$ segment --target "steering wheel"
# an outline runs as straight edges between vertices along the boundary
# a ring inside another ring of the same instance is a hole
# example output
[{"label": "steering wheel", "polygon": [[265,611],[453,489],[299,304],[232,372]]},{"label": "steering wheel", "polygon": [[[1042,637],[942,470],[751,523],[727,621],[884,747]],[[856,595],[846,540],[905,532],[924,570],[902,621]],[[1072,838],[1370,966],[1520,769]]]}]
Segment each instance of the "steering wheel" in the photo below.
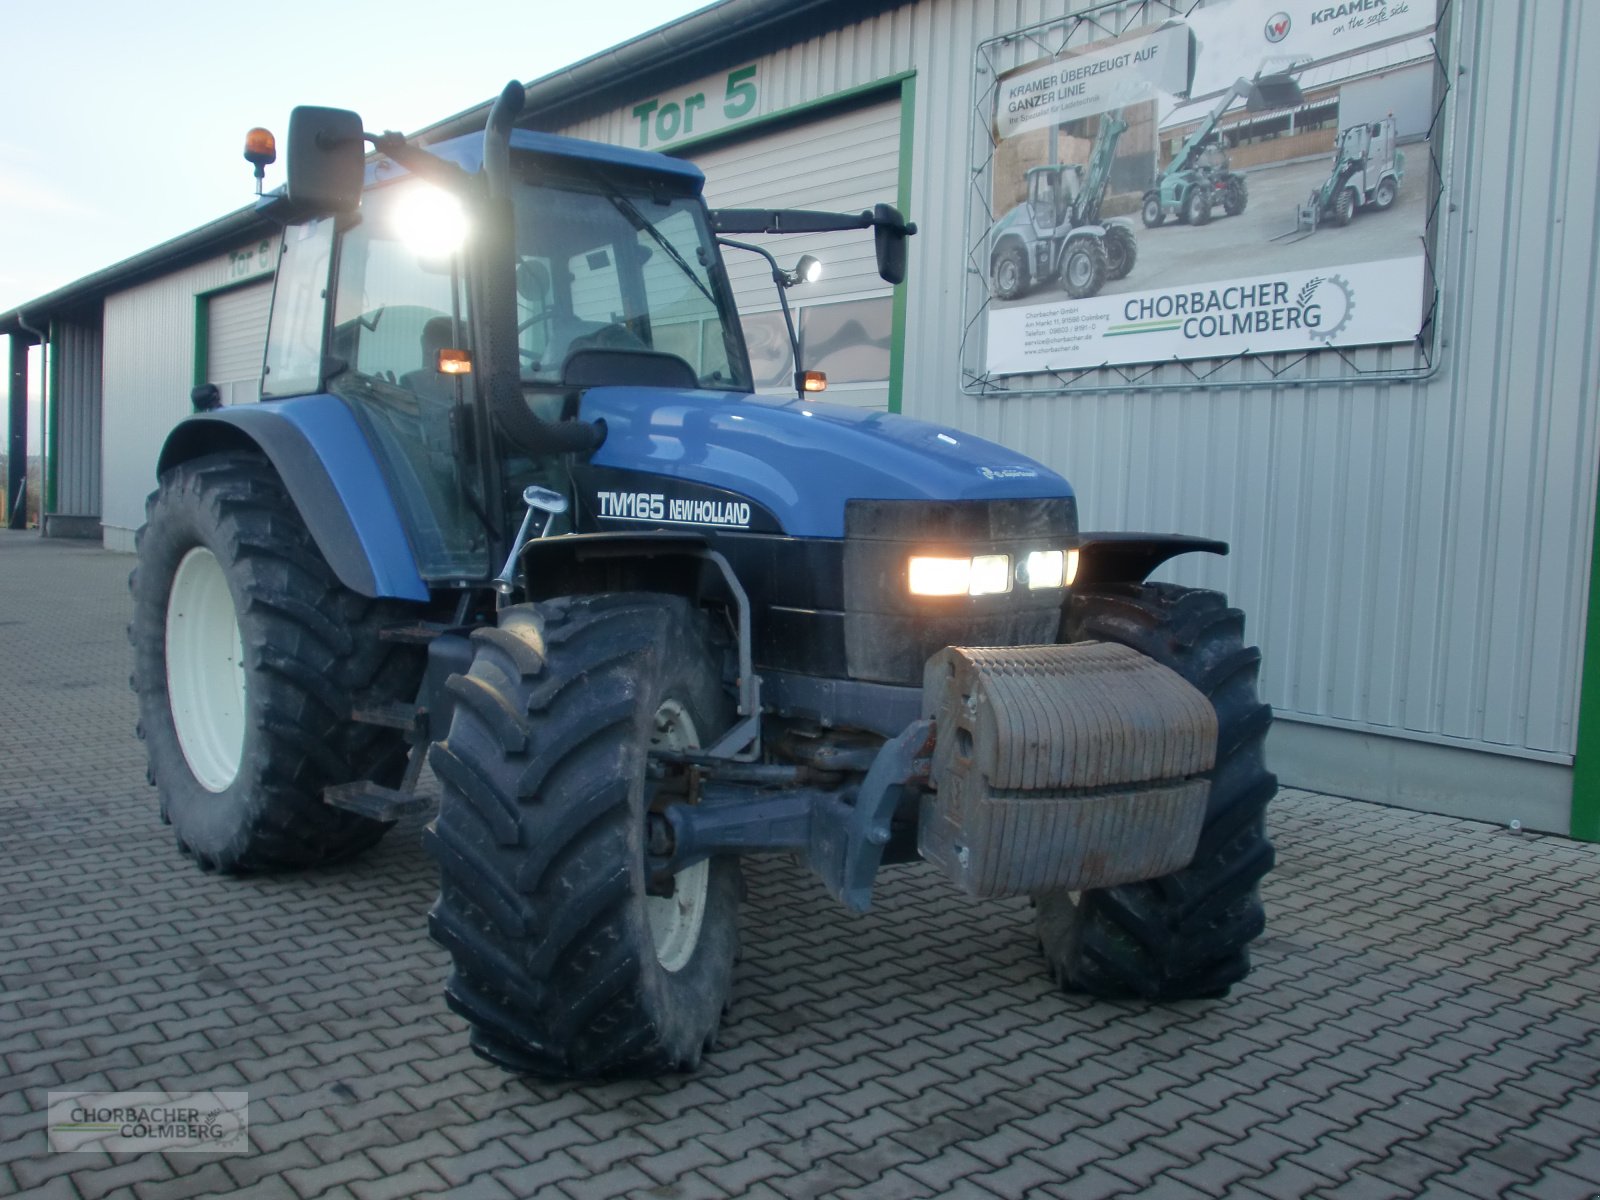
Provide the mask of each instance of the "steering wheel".
[{"label": "steering wheel", "polygon": [[567,351],[569,355],[576,351],[586,349],[634,350],[647,350],[648,346],[642,340],[623,324],[613,322],[592,333],[575,338],[570,344]]}]

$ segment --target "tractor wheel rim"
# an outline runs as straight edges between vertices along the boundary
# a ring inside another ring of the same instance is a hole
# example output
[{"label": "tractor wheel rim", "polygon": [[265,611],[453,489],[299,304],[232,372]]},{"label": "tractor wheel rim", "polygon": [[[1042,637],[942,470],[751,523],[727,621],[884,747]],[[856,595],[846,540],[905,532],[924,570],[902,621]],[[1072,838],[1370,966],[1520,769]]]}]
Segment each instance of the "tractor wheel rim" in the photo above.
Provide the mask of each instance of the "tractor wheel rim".
[{"label": "tractor wheel rim", "polygon": [[1075,287],[1081,287],[1086,285],[1091,277],[1092,272],[1088,256],[1080,253],[1072,256],[1068,263],[1068,280]]},{"label": "tractor wheel rim", "polygon": [[1010,291],[1014,287],[1017,276],[1016,267],[1014,263],[1008,259],[1000,264],[998,275],[999,291]]},{"label": "tractor wheel rim", "polygon": [[235,606],[222,565],[211,550],[198,546],[186,552],[174,576],[168,598],[165,637],[168,700],[180,748],[195,779],[209,792],[221,793],[235,781],[241,765],[246,728],[246,685],[242,639]]},{"label": "tractor wheel rim", "polygon": [[[710,875],[710,860],[703,860],[675,874],[673,896],[645,896],[646,912],[658,963],[670,974],[682,970],[692,958],[698,944],[708,900]],[[700,744],[694,722],[682,703],[668,699],[657,709],[650,743],[653,748],[679,751],[697,748]]]}]

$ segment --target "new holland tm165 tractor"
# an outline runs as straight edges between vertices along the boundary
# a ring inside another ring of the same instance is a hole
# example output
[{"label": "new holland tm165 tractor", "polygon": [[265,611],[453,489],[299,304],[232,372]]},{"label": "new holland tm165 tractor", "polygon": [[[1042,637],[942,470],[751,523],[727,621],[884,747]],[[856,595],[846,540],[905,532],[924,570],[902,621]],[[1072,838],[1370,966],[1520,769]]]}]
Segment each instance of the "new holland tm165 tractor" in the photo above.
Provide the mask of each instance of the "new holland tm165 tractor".
[{"label": "new holland tm165 tractor", "polygon": [[514,129],[524,92],[508,85],[481,133],[423,149],[339,109],[297,108],[289,128],[286,190],[263,201],[284,220],[261,403],[196,412],[166,440],[133,577],[135,684],[151,775],[180,850],[207,871],[304,868],[361,853],[410,810],[425,759],[442,791],[426,840],[441,875],[430,931],[454,958],[445,993],[482,1055],[512,1070],[561,1078],[691,1069],[714,1038],[731,992],[743,855],[797,853],[842,905],[866,911],[880,866],[925,858],[970,897],[1032,896],[1048,968],[1064,987],[1106,997],[1219,997],[1248,971],[1247,947],[1264,925],[1257,884],[1273,862],[1263,814],[1276,786],[1261,757],[1271,712],[1257,699],[1258,652],[1242,642],[1243,617],[1218,594],[1143,581],[1173,554],[1227,549],[1194,537],[1080,533],[1072,489],[1048,468],[958,430],[795,398],[757,397],[719,244],[723,234],[871,228],[885,280],[903,279],[909,227],[898,212],[708,211],[697,167],[668,157]]}]

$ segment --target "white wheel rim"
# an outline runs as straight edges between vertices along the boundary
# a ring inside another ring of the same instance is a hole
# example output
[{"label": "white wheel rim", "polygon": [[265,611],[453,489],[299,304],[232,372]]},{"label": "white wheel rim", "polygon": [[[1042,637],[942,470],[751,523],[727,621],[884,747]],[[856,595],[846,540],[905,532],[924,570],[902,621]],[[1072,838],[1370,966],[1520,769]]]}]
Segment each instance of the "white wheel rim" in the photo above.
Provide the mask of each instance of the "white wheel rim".
[{"label": "white wheel rim", "polygon": [[[666,972],[675,973],[688,965],[697,947],[707,905],[710,869],[709,860],[703,860],[674,875],[674,893],[671,897],[645,896],[646,913],[658,962]],[[699,739],[692,719],[682,703],[667,699],[657,710],[654,720],[655,727],[650,741],[651,747],[679,751],[699,747]]]},{"label": "white wheel rim", "polygon": [[222,566],[210,549],[195,546],[181,560],[169,591],[166,618],[166,654],[168,699],[180,748],[196,780],[213,794],[225,790],[237,776],[242,756],[246,722],[246,691],[242,642],[235,607]]}]

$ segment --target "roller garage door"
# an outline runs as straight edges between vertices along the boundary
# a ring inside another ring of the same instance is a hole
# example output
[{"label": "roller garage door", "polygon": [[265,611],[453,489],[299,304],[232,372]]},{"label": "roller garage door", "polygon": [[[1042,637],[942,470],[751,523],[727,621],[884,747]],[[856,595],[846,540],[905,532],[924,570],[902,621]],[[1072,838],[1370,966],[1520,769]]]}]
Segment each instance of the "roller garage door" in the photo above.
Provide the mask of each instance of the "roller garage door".
[{"label": "roller garage door", "polygon": [[[797,208],[860,212],[880,202],[894,203],[898,190],[900,102],[896,99],[830,114],[767,134],[686,153],[707,175],[706,198],[710,207]],[[878,277],[870,231],[849,231],[829,234],[739,238],[766,246],[786,268],[807,252],[822,261],[824,274],[817,284],[800,284],[788,292],[801,337],[803,365],[828,373],[826,400],[878,408],[887,405],[892,321],[892,288]],[[724,253],[737,299],[759,392],[792,393],[793,366],[770,268],[757,255],[730,249]]]},{"label": "roller garage door", "polygon": [[269,280],[217,293],[207,300],[206,336],[207,340],[206,381],[218,385],[225,405],[253,403],[260,399],[260,383],[273,283]]}]

